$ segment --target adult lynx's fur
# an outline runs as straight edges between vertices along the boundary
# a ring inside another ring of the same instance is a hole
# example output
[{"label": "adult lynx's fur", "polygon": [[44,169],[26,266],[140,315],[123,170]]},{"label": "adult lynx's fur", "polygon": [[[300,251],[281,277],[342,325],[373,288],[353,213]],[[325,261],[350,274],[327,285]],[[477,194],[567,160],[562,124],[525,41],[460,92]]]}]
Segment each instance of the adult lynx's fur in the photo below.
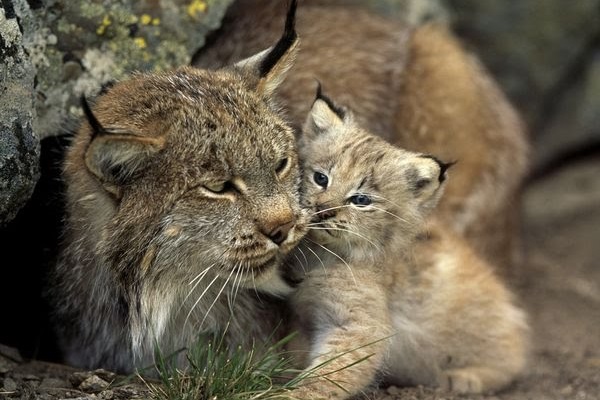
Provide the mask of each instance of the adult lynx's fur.
[{"label": "adult lynx's fur", "polygon": [[56,268],[51,291],[64,354],[68,363],[87,368],[101,367],[125,371],[152,363],[156,344],[167,354],[192,343],[200,332],[222,333],[228,325],[225,343],[230,346],[249,345],[271,336],[280,316],[264,294],[259,300],[255,288],[271,293],[284,293],[289,289],[279,277],[278,264],[305,233],[305,215],[299,204],[299,171],[294,133],[279,114],[271,98],[296,54],[298,41],[294,28],[295,5],[291,6],[283,36],[272,48],[229,67],[213,71],[186,67],[164,73],[136,75],[115,85],[98,97],[92,109],[83,102],[86,119],[69,148],[64,168],[67,191],[68,220],[64,239],[66,244]]},{"label": "adult lynx's fur", "polygon": [[[520,119],[478,61],[464,51],[457,41],[446,29],[434,26],[410,27],[371,13],[358,7],[343,6],[343,1],[327,0],[301,0],[298,12],[297,30],[302,38],[301,50],[293,68],[278,92],[297,127],[301,127],[313,101],[315,78],[327,87],[328,94],[353,110],[359,123],[368,130],[403,148],[414,151],[432,154],[449,161],[458,161],[453,170],[453,177],[435,214],[449,228],[468,239],[478,252],[506,271],[516,259],[516,212],[519,187],[525,174],[528,146]],[[274,40],[281,30],[280,14],[283,3],[267,0],[237,0],[232,6],[216,39],[199,53],[195,64],[203,66],[219,66],[247,56]]]},{"label": "adult lynx's fur", "polygon": [[315,373],[292,397],[300,399],[345,399],[361,391],[381,377],[390,383],[430,385],[460,392],[479,392],[499,389],[511,381],[524,366],[526,357],[527,327],[524,313],[513,304],[510,293],[493,274],[491,267],[473,253],[464,241],[434,223],[425,226],[425,219],[438,202],[447,180],[446,171],[449,166],[430,156],[399,149],[363,130],[355,121],[351,112],[334,105],[327,97],[319,96],[315,102],[302,135],[300,150],[305,172],[303,191],[306,203],[314,212],[308,235],[289,260],[306,274],[291,298],[294,325],[300,334],[292,345],[300,366]]}]

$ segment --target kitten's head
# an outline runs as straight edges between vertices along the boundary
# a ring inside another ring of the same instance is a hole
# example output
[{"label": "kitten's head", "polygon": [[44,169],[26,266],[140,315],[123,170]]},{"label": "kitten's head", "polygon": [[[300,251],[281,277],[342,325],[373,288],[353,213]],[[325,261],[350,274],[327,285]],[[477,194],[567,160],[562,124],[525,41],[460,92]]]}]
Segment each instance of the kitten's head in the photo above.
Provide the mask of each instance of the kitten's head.
[{"label": "kitten's head", "polygon": [[305,205],[313,212],[309,239],[324,245],[341,256],[362,258],[374,255],[393,242],[394,248],[408,244],[418,232],[424,218],[439,201],[446,178],[446,171],[449,166],[432,156],[403,150],[366,131],[357,125],[350,111],[335,104],[320,92],[320,87],[304,128],[300,152],[304,167],[303,194]]}]

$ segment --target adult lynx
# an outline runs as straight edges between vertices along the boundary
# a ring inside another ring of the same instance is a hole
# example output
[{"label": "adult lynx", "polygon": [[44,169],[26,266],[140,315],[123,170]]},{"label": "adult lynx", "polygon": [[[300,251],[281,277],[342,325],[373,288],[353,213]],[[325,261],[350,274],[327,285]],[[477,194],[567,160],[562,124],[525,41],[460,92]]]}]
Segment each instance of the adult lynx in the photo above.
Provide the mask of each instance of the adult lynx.
[{"label": "adult lynx", "polygon": [[273,104],[272,95],[294,59],[298,41],[294,28],[294,6],[290,8],[284,34],[274,47],[231,66],[213,71],[185,67],[164,73],[138,74],[114,85],[96,99],[93,109],[83,102],[86,119],[72,141],[64,165],[68,216],[63,249],[50,287],[59,334],[67,363],[87,368],[103,367],[126,372],[152,363],[156,344],[166,353],[190,345],[201,332],[225,333],[227,346],[249,346],[255,341],[270,337],[279,321],[277,310],[265,297],[257,299],[256,288],[275,294],[290,290],[278,276],[281,259],[296,245],[305,232],[305,214],[300,207],[298,160],[294,135]]}]

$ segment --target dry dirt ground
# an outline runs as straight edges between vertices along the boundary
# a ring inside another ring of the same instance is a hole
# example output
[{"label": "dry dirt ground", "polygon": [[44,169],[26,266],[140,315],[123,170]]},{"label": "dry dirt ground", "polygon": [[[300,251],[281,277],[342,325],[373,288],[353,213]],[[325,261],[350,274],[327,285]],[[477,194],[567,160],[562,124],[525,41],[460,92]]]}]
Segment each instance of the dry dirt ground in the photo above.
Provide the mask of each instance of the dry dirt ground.
[{"label": "dry dirt ground", "polygon": [[[367,395],[368,399],[405,400],[446,400],[463,399],[496,400],[549,399],[600,400],[600,264],[600,156],[576,162],[533,182],[526,190],[523,209],[523,225],[526,256],[516,287],[523,304],[529,313],[533,330],[532,355],[527,373],[510,387],[499,393],[486,396],[455,396],[424,388],[389,388]],[[46,363],[20,361],[18,356],[0,346],[0,398],[31,399],[58,399],[62,398],[105,399],[148,398],[148,393],[140,386],[131,385],[106,389],[106,382],[114,377],[104,372],[82,375],[69,368]]]}]

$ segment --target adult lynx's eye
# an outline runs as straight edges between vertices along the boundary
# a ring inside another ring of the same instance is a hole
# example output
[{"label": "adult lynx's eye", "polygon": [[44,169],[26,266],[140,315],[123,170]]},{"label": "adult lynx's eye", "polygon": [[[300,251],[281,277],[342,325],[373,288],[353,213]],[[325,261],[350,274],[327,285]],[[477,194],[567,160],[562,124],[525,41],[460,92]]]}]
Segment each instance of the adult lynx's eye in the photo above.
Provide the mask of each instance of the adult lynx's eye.
[{"label": "adult lynx's eye", "polygon": [[206,189],[212,192],[217,194],[222,193],[228,190],[232,187],[232,184],[228,181],[216,181],[214,182],[208,182],[203,185]]},{"label": "adult lynx's eye", "polygon": [[320,172],[315,172],[313,176],[314,182],[318,185],[324,188],[326,188],[328,184],[328,177],[324,174]]},{"label": "adult lynx's eye", "polygon": [[358,206],[366,206],[371,204],[372,202],[371,198],[368,196],[363,194],[359,194],[357,195],[351,196],[349,200],[352,204],[354,204]]}]

